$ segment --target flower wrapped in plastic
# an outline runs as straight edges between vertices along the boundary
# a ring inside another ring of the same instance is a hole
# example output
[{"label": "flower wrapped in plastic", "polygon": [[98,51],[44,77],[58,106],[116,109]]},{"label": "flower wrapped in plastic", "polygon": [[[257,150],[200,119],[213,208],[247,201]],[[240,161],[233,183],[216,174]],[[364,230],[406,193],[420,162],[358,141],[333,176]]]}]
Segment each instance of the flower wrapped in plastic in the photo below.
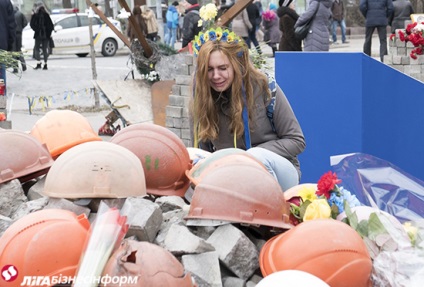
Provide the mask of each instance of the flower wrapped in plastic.
[{"label": "flower wrapped in plastic", "polygon": [[214,26],[215,19],[218,13],[218,10],[215,4],[211,3],[210,3],[201,7],[199,11],[200,20],[198,22],[198,26],[201,27],[203,26],[205,29],[209,29],[213,24]]}]

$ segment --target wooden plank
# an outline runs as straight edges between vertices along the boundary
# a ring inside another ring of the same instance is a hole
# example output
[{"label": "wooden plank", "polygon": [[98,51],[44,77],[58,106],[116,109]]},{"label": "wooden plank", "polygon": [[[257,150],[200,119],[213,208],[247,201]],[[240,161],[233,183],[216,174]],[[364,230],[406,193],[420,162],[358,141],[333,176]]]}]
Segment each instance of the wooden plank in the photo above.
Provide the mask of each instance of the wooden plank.
[{"label": "wooden plank", "polygon": [[235,4],[222,15],[218,21],[218,25],[226,27],[238,14],[250,4],[253,0],[240,0],[236,2],[235,3]]},{"label": "wooden plank", "polygon": [[94,81],[95,86],[100,90],[110,106],[115,110],[121,118],[125,120],[126,125],[145,122],[153,123],[153,115],[151,95],[151,86],[143,80],[136,79],[134,80],[128,80]]},{"label": "wooden plank", "polygon": [[130,47],[130,43],[127,37],[124,36],[108,19],[103,13],[103,12],[94,5],[90,0],[86,0],[87,6],[91,7],[93,10],[112,30],[124,43],[127,47]]},{"label": "wooden plank", "polygon": [[172,87],[175,83],[175,80],[166,80],[164,81],[159,81],[154,83],[151,88],[152,104],[152,109],[154,117],[154,123],[162,126],[166,128],[166,108],[169,102],[169,97],[172,91]]},{"label": "wooden plank", "polygon": [[140,26],[137,24],[136,20],[132,14],[128,5],[125,0],[118,0],[120,4],[126,11],[130,13],[129,20],[129,25],[130,25],[135,29],[137,38],[143,48],[143,54],[148,58],[153,54],[152,50],[150,46],[146,40],[142,31],[141,30]]}]

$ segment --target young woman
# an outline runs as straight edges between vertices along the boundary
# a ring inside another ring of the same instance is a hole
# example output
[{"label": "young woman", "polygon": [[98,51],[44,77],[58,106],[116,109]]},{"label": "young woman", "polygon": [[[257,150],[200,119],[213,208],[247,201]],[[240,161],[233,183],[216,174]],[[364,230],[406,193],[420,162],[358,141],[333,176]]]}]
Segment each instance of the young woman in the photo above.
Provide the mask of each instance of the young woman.
[{"label": "young woman", "polygon": [[[250,60],[248,47],[242,39],[228,30],[217,29],[213,28],[195,38],[193,49],[198,56],[193,89],[193,97],[191,113],[193,124],[194,145],[211,152],[221,149],[235,147],[246,150],[262,162],[267,168],[271,174],[275,176],[284,191],[300,182],[300,165],[297,157],[305,148],[305,141],[301,128],[291,107],[283,92],[273,80],[259,70],[254,67]],[[269,109],[272,115],[266,115]]]}]

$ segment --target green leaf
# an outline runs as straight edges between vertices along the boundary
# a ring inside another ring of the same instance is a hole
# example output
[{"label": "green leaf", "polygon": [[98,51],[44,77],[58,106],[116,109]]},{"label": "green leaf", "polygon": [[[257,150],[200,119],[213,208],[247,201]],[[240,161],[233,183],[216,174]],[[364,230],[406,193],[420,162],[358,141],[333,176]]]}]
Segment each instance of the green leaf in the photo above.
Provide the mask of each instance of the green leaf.
[{"label": "green leaf", "polygon": [[368,221],[366,220],[361,220],[357,226],[356,231],[360,234],[362,238],[367,237],[368,237]]},{"label": "green leaf", "polygon": [[311,205],[311,201],[307,200],[300,206],[300,218],[303,219],[305,213],[307,208],[309,205],[310,203]]},{"label": "green leaf", "polygon": [[350,206],[345,201],[344,205],[345,211],[344,211],[349,221],[349,225],[354,229],[357,230],[358,223],[358,219],[356,213],[353,213],[351,210]]},{"label": "green leaf", "polygon": [[378,235],[384,234],[388,232],[386,230],[385,228],[378,217],[378,215],[374,212],[370,214],[368,224],[368,236],[370,239],[371,240],[375,241]]},{"label": "green leaf", "polygon": [[334,219],[336,219],[339,213],[339,210],[336,204],[333,204],[331,207],[331,217]]}]

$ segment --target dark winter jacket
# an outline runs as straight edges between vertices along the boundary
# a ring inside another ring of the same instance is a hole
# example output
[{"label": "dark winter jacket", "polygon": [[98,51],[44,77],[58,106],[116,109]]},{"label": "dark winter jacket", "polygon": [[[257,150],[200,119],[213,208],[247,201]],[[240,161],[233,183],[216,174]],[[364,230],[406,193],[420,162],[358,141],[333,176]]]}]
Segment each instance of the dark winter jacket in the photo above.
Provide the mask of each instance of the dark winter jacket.
[{"label": "dark winter jacket", "polygon": [[25,28],[28,23],[27,19],[21,11],[19,11],[19,8],[15,6],[14,9],[14,15],[17,26],[16,27],[16,34],[22,34],[23,29]]},{"label": "dark winter jacket", "polygon": [[307,9],[299,18],[296,23],[295,27],[302,25],[308,20],[313,17],[313,15],[318,6],[318,10],[312,22],[312,25],[309,33],[304,40],[304,51],[329,51],[330,42],[329,39],[329,32],[328,28],[331,15],[331,8],[333,0],[311,0]]},{"label": "dark winter jacket", "polygon": [[8,51],[12,51],[15,38],[16,23],[15,21],[13,7],[10,0],[0,0],[0,49]]},{"label": "dark winter jacket", "polygon": [[388,26],[388,19],[392,16],[393,12],[393,5],[392,0],[360,0],[360,5],[359,7],[362,14],[366,19],[366,27]]},{"label": "dark winter jacket", "polygon": [[301,40],[296,39],[294,32],[294,26],[299,16],[296,11],[288,7],[280,6],[277,11],[277,15],[280,17],[279,22],[279,28],[282,33],[282,38],[281,36],[279,47],[279,51],[302,51]]},{"label": "dark winter jacket", "polygon": [[45,8],[39,8],[37,12],[32,16],[30,23],[31,28],[34,30],[34,37],[32,38],[42,40],[50,39],[52,32],[54,28],[52,21],[49,15],[44,9]]},{"label": "dark winter jacket", "polygon": [[198,27],[198,22],[200,19],[199,11],[200,9],[199,3],[194,5],[190,6],[186,11],[184,18],[182,32],[183,32],[182,39],[182,47],[183,47],[187,46],[189,42],[193,40],[196,35],[201,31],[202,27]]},{"label": "dark winter jacket", "polygon": [[393,3],[394,11],[392,15],[389,19],[389,25],[391,25],[392,31],[394,34],[396,29],[404,29],[405,27],[405,21],[407,20],[411,20],[410,15],[414,13],[414,11],[411,2],[407,0],[394,0]]},{"label": "dark winter jacket", "polygon": [[253,29],[257,29],[262,20],[260,12],[257,5],[252,2],[246,8],[249,20],[251,22]]},{"label": "dark winter jacket", "polygon": [[341,22],[344,18],[344,7],[343,0],[335,0],[333,3],[331,10],[333,20]]}]

